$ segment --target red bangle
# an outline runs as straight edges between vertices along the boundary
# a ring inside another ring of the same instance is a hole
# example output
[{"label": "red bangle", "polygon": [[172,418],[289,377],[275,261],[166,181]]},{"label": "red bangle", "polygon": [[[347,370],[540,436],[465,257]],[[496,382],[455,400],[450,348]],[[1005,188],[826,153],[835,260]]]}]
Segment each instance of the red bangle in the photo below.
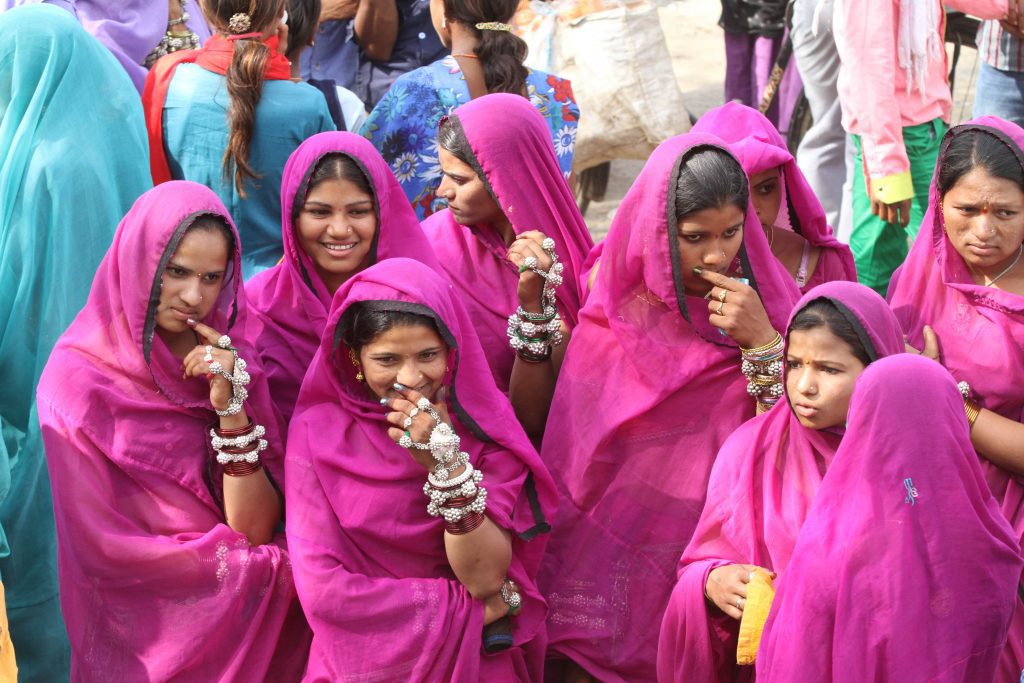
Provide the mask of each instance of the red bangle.
[{"label": "red bangle", "polygon": [[233,477],[244,477],[255,473],[262,469],[262,464],[258,461],[251,463],[246,461],[229,463],[222,466],[224,474]]},{"label": "red bangle", "polygon": [[461,535],[466,534],[480,527],[484,521],[485,517],[483,513],[473,512],[465,516],[457,522],[453,523],[445,522],[445,530],[452,535]]},{"label": "red bangle", "polygon": [[445,502],[444,507],[451,508],[463,508],[471,505],[476,498],[476,494],[471,497],[464,497],[450,498]]},{"label": "red bangle", "polygon": [[249,434],[255,429],[255,424],[250,416],[245,427],[234,429],[223,429],[219,427],[215,427],[215,432],[219,437],[226,438],[241,436]]}]

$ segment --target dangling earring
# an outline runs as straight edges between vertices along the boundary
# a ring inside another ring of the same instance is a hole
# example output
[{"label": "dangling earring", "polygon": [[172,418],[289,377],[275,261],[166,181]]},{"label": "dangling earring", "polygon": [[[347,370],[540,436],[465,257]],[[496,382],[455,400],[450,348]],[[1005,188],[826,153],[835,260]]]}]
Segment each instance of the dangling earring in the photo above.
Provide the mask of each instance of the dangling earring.
[{"label": "dangling earring", "polygon": [[352,363],[357,370],[356,378],[357,382],[364,382],[365,378],[361,369],[361,365],[355,355],[354,350],[349,350],[349,356]]}]

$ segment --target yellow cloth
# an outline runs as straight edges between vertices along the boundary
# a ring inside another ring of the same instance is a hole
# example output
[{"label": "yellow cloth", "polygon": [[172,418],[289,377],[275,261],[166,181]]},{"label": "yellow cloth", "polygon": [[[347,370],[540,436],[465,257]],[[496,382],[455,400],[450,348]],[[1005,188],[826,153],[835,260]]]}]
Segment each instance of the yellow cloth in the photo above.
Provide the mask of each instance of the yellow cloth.
[{"label": "yellow cloth", "polygon": [[750,665],[754,663],[760,643],[764,626],[769,614],[775,593],[771,574],[759,568],[753,572],[752,580],[747,584],[747,597],[743,609],[739,632],[737,652],[737,664],[742,665]]},{"label": "yellow cloth", "polygon": [[871,187],[874,197],[883,203],[892,204],[914,198],[915,194],[911,172],[908,171],[871,180]]}]

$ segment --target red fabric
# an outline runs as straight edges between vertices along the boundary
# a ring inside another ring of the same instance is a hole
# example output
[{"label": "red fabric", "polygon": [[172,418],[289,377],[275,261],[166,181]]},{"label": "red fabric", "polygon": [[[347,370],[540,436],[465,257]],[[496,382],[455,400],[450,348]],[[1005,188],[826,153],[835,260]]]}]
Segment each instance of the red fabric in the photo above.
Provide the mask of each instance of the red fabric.
[{"label": "red fabric", "polygon": [[[176,68],[183,63],[195,63],[206,70],[225,76],[233,58],[235,42],[219,35],[213,35],[201,49],[175,52],[160,59],[147,75],[142,97],[150,148],[151,173],[154,185],[172,180],[163,143],[163,132],[162,115],[167,94]],[[291,66],[286,57],[278,52],[278,40],[275,35],[263,42],[271,50],[271,56],[265,65],[264,80],[284,80],[290,78]]]}]

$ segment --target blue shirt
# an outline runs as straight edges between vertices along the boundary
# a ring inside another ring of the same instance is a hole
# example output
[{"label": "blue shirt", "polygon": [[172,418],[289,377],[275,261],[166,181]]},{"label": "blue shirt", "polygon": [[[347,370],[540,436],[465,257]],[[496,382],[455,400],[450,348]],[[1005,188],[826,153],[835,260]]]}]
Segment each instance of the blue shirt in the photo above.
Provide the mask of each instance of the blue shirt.
[{"label": "blue shirt", "polygon": [[330,80],[339,86],[351,90],[355,82],[359,63],[359,47],[353,40],[353,20],[329,20],[322,23],[315,34],[314,44],[305,49],[300,58],[302,79]]},{"label": "blue shirt", "polygon": [[238,194],[233,177],[224,178],[222,163],[228,137],[227,113],[230,103],[223,76],[206,70],[197,65],[185,63],[177,66],[166,97],[163,117],[165,146],[172,178],[200,182],[217,193],[235,220],[242,242],[244,278],[277,264],[282,256],[280,190],[283,169],[288,158],[305,139],[319,132],[335,130],[323,93],[307,84],[281,80],[265,80],[256,112],[254,132],[248,155],[249,163],[260,177],[245,182],[246,198]]}]

